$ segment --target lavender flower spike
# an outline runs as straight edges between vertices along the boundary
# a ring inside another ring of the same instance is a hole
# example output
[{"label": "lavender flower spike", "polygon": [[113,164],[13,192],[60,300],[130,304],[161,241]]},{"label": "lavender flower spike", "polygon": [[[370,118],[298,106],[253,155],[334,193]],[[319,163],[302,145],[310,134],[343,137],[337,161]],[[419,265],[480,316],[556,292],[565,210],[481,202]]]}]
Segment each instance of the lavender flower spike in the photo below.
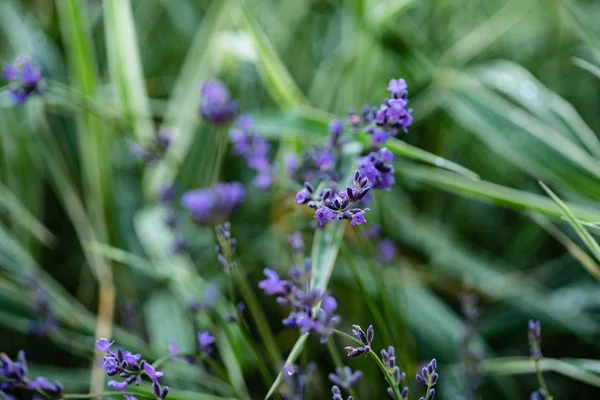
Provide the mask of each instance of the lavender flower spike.
[{"label": "lavender flower spike", "polygon": [[10,86],[9,92],[15,105],[20,105],[26,102],[28,98],[34,95],[40,95],[42,92],[42,79],[40,70],[34,65],[30,59],[26,57],[22,57],[13,64],[4,65],[3,72],[4,79],[9,82]]},{"label": "lavender flower spike", "polygon": [[[333,395],[332,400],[344,400],[341,394],[341,392],[338,386],[334,385],[331,390]],[[354,397],[350,396],[346,399],[349,400],[353,400],[353,398]]]},{"label": "lavender flower spike", "polygon": [[348,390],[353,389],[363,375],[362,371],[357,371],[353,372],[347,365],[342,368],[336,368],[336,372],[329,374],[328,378],[333,384],[343,388],[343,389]]},{"label": "lavender flower spike", "polygon": [[528,327],[528,339],[530,354],[533,359],[537,361],[542,358],[541,345],[541,326],[540,321],[529,320]]},{"label": "lavender flower spike", "polygon": [[24,392],[30,392],[33,396],[42,395],[46,398],[62,398],[63,394],[63,386],[58,382],[52,382],[43,377],[29,378],[28,373],[27,364],[24,351],[18,351],[17,361],[12,361],[5,353],[0,353],[0,398],[10,400],[19,398],[23,398]]},{"label": "lavender flower spike", "polygon": [[234,119],[238,111],[238,105],[236,101],[232,101],[230,98],[229,92],[222,82],[216,80],[212,80],[204,83],[201,89],[202,103],[199,111],[203,118],[215,125],[223,125],[228,123]]},{"label": "lavender flower spike", "polygon": [[212,351],[212,347],[211,347],[214,343],[215,342],[215,338],[205,331],[203,331],[198,333],[198,340],[200,347],[201,353],[205,354],[206,355],[210,354]]},{"label": "lavender flower spike", "polygon": [[245,193],[241,184],[237,182],[232,182],[228,183],[217,183],[209,188],[195,190],[186,192],[181,199],[182,206],[190,211],[194,220],[200,224],[208,224],[224,220],[229,216],[236,207],[244,201],[245,197]]}]

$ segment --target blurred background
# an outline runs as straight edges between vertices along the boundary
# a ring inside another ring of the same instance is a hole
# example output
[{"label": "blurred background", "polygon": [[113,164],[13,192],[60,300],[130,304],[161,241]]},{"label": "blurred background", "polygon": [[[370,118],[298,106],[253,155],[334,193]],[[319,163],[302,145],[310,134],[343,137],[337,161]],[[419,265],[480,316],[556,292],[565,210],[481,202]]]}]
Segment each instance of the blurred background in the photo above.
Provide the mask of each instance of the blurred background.
[{"label": "blurred background", "polygon": [[[89,390],[95,337],[107,332],[121,344],[152,359],[165,354],[170,339],[191,350],[198,329],[209,329],[228,340],[218,353],[232,380],[227,382],[199,368],[178,364],[166,367],[168,385],[183,390],[172,398],[231,398],[241,391],[262,399],[270,385],[256,370],[267,348],[250,351],[241,330],[220,327],[213,311],[190,312],[189,302],[202,302],[216,287],[221,315],[232,310],[225,298],[228,283],[215,256],[213,230],[192,224],[181,211],[181,235],[188,240],[189,254],[173,255],[168,249],[176,239],[163,222],[164,208],[157,200],[158,189],[173,181],[178,192],[204,186],[204,172],[214,161],[217,131],[197,116],[200,84],[217,76],[225,82],[243,110],[256,116],[257,130],[271,141],[277,157],[326,137],[328,121],[364,104],[380,104],[390,78],[405,78],[415,122],[402,141],[460,164],[479,175],[478,180],[400,157],[396,165],[397,183],[391,193],[378,193],[368,221],[392,241],[396,254],[383,262],[377,255],[380,239],[366,241],[347,229],[329,288],[338,301],[345,331],[354,323],[376,326],[375,348],[395,344],[400,364],[412,379],[416,367],[435,356],[440,364],[439,399],[454,399],[466,392],[461,343],[465,328],[458,295],[468,293],[478,294],[481,314],[474,347],[485,354],[484,377],[477,399],[524,399],[538,386],[527,346],[527,321],[532,318],[542,321],[546,380],[555,398],[594,399],[600,394],[599,334],[600,288],[592,273],[599,267],[537,182],[541,179],[571,206],[581,220],[600,222],[600,140],[600,67],[600,2],[559,0],[336,0],[162,0],[100,1],[0,0],[0,60],[3,65],[26,53],[39,65],[48,84],[45,94],[21,107],[12,107],[5,95],[0,100],[0,350],[12,356],[25,348],[33,371],[62,381],[70,392]],[[293,261],[284,237],[299,229],[311,249],[310,215],[293,204],[293,191],[281,185],[266,193],[251,188],[252,175],[237,157],[227,155],[220,180],[240,180],[248,189],[248,199],[232,218],[232,231],[238,242],[238,264],[267,317],[282,361],[294,344],[298,333],[281,327],[282,310],[255,288],[265,266],[284,273]],[[311,337],[298,363],[316,362],[308,397],[330,398],[327,374],[336,369],[327,347]],[[161,123],[174,137],[165,161],[150,167],[130,157],[130,143],[143,143]],[[369,359],[345,359],[342,339],[333,341],[345,363],[366,373],[357,389],[360,399],[385,398],[385,383]],[[377,324],[374,310],[378,310],[386,327]],[[249,331],[259,338],[258,326],[251,322]]]}]

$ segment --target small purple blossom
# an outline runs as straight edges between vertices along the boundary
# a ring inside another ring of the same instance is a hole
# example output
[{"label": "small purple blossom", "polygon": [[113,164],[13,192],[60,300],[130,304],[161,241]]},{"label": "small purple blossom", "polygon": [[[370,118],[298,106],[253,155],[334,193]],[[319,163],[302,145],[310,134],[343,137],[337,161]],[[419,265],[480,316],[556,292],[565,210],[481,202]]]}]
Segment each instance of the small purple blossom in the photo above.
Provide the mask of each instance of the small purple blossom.
[{"label": "small purple blossom", "polygon": [[354,388],[363,375],[362,371],[357,371],[353,372],[349,366],[345,366],[342,368],[336,368],[336,373],[330,373],[328,377],[333,384],[343,388],[343,389],[348,390]]},{"label": "small purple blossom", "polygon": [[52,382],[44,377],[29,378],[26,359],[24,351],[19,350],[16,361],[12,361],[6,354],[0,352],[0,397],[10,399],[22,398],[24,391],[30,391],[33,395],[40,394],[44,395],[44,398],[62,398],[63,392],[62,384],[58,382]]},{"label": "small purple blossom", "polygon": [[287,237],[287,242],[290,247],[295,254],[302,254],[304,250],[304,244],[301,233],[297,231]]},{"label": "small purple blossom", "polygon": [[314,218],[318,220],[320,224],[320,226],[324,226],[329,220],[334,220],[336,217],[334,213],[331,209],[328,208],[323,206],[324,207],[321,207],[315,211]]},{"label": "small purple blossom", "polygon": [[[344,399],[338,386],[337,385],[333,385],[331,390],[333,395],[332,400],[344,400]],[[353,398],[354,397],[350,396],[346,399],[349,400],[353,400]]]},{"label": "small purple blossom", "polygon": [[115,352],[110,348],[114,342],[109,342],[107,338],[102,338],[96,341],[96,349],[105,353],[102,366],[108,376],[118,376],[124,379],[122,381],[112,380],[108,382],[108,386],[120,391],[127,392],[127,387],[132,384],[139,386],[142,381],[142,376],[145,374],[151,379],[154,392],[157,398],[163,399],[167,396],[169,389],[168,387],[161,388],[160,384],[158,380],[165,374],[161,371],[157,371],[151,364],[141,359],[141,354],[134,354],[129,351],[119,349]]},{"label": "small purple blossom", "polygon": [[358,211],[352,215],[350,223],[350,226],[357,226],[367,222],[365,218],[364,219],[365,212],[369,210],[369,208],[365,208],[365,209]]},{"label": "small purple blossom", "polygon": [[293,177],[296,173],[298,170],[300,166],[300,162],[297,156],[292,153],[286,152],[283,158],[283,164],[286,172],[289,177]]},{"label": "small purple blossom", "polygon": [[285,280],[281,280],[276,272],[268,268],[264,268],[263,273],[268,278],[258,283],[258,287],[264,291],[268,295],[282,295],[286,293],[288,289],[289,282]]},{"label": "small purple blossom", "polygon": [[274,172],[268,158],[270,149],[269,143],[254,132],[252,119],[249,115],[244,115],[239,118],[236,126],[232,128],[229,135],[232,143],[232,148],[234,153],[244,158],[249,168],[255,170],[259,174],[255,177],[254,186],[260,190],[267,190],[272,186],[274,177]]},{"label": "small purple blossom", "polygon": [[181,202],[184,208],[188,209],[191,213],[194,220],[200,224],[207,224],[219,221],[225,219],[230,215],[234,208],[243,202],[245,198],[245,192],[241,184],[237,182],[232,182],[228,183],[217,183],[209,188],[195,190],[186,192],[182,197]]},{"label": "small purple blossom", "polygon": [[542,358],[541,345],[541,326],[540,321],[529,320],[528,327],[528,342],[531,356],[536,362]]},{"label": "small purple blossom", "polygon": [[238,105],[236,101],[232,101],[230,98],[229,92],[222,82],[216,80],[204,82],[200,92],[202,98],[202,102],[200,106],[200,113],[206,120],[215,125],[222,125],[226,124],[234,119],[238,111]]},{"label": "small purple blossom", "polygon": [[214,337],[209,334],[208,332],[204,331],[198,333],[198,343],[199,341],[200,349],[201,353],[205,354],[209,354],[213,351],[211,346],[215,343],[215,341]]},{"label": "small purple blossom", "polygon": [[34,65],[32,61],[26,57],[21,57],[13,64],[8,64],[4,66],[3,71],[4,80],[8,81],[10,86],[9,91],[15,105],[20,105],[26,102],[29,97],[33,95],[40,95],[42,92],[42,80],[41,73],[38,67]]},{"label": "small purple blossom", "polygon": [[397,255],[396,248],[392,240],[386,238],[386,239],[381,240],[378,247],[378,251],[379,259],[384,262],[387,263],[393,262]]},{"label": "small purple blossom", "polygon": [[423,367],[420,373],[416,375],[416,379],[421,383],[427,386],[427,391],[425,397],[421,397],[425,400],[433,400],[435,393],[435,389],[432,388],[438,382],[438,375],[436,371],[437,367],[437,363],[436,359],[432,359],[427,365],[426,367]]},{"label": "small purple blossom", "polygon": [[394,170],[392,166],[386,163],[394,161],[393,154],[385,148],[383,148],[376,152],[373,152],[366,156],[359,159],[358,162],[360,173],[367,178],[373,188],[376,189],[390,190],[391,186],[395,181],[393,174]]}]

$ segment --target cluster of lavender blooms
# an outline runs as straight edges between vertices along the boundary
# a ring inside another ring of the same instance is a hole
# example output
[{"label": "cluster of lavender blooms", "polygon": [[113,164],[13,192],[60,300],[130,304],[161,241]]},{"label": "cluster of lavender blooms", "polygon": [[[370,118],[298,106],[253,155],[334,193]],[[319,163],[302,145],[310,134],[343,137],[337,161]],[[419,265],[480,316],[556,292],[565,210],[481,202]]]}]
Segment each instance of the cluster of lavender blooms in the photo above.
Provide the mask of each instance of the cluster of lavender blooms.
[{"label": "cluster of lavender blooms", "polygon": [[529,320],[528,325],[528,343],[531,356],[533,360],[538,361],[542,358],[541,345],[541,326],[540,321]]},{"label": "cluster of lavender blooms", "polygon": [[323,188],[316,197],[312,186],[309,182],[305,182],[303,189],[296,194],[295,200],[297,204],[306,204],[311,208],[315,209],[314,218],[318,220],[322,227],[330,220],[341,220],[345,219],[349,220],[351,226],[357,226],[366,222],[365,213],[369,208],[362,209],[357,206],[365,196],[369,192],[370,188],[367,184],[367,179],[357,170],[354,176],[353,187],[347,186],[345,191],[336,192],[329,188]]},{"label": "cluster of lavender blooms", "polygon": [[438,375],[436,371],[437,367],[437,363],[436,359],[432,359],[427,366],[422,368],[421,373],[416,375],[416,379],[421,383],[427,386],[426,394],[425,397],[420,397],[420,400],[433,400],[435,396],[435,389],[432,387],[438,382]]},{"label": "cluster of lavender blooms", "polygon": [[175,360],[179,358],[184,360],[191,364],[195,363],[197,361],[203,357],[207,357],[211,355],[213,351],[212,347],[215,342],[215,338],[206,331],[200,331],[197,336],[199,347],[199,355],[189,354],[182,354],[179,349],[177,344],[173,339],[169,343],[169,353],[173,356],[172,360]]},{"label": "cluster of lavender blooms", "polygon": [[[161,387],[158,379],[164,375],[163,371],[158,371],[150,364],[141,358],[141,354],[134,354],[129,351],[123,351],[119,349],[115,352],[110,348],[114,343],[105,338],[101,338],[96,342],[95,346],[97,350],[105,354],[102,365],[107,375],[111,377],[118,376],[125,379],[121,381],[111,380],[108,382],[108,386],[120,391],[127,392],[130,384],[140,385],[144,374],[152,381],[153,392],[157,399],[165,399],[169,391],[169,386]],[[124,394],[125,400],[137,400],[133,395]]]},{"label": "cluster of lavender blooms", "polygon": [[171,143],[171,138],[167,133],[158,131],[148,144],[132,143],[130,149],[132,154],[140,160],[149,165],[155,165],[158,161],[162,160]]},{"label": "cluster of lavender blooms", "polygon": [[538,375],[538,380],[541,387],[531,394],[530,399],[534,400],[549,399],[553,398],[548,391],[548,387],[547,387],[542,374],[539,368],[539,362],[542,358],[541,343],[541,324],[539,320],[529,320],[528,325],[528,342],[530,355],[535,364]]},{"label": "cluster of lavender blooms", "polygon": [[36,276],[29,276],[26,282],[26,286],[33,300],[33,311],[36,317],[36,321],[33,322],[31,329],[34,334],[44,337],[52,333],[58,327],[58,319],[50,307],[50,298],[48,292],[41,284]]},{"label": "cluster of lavender blooms", "polygon": [[459,356],[461,362],[462,376],[464,380],[465,392],[460,398],[466,400],[475,400],[480,386],[483,381],[484,367],[483,365],[484,355],[483,349],[477,347],[477,334],[478,334],[481,311],[478,305],[479,298],[476,294],[470,293],[465,293],[459,296],[459,300],[461,305],[461,312],[463,316],[464,330],[460,340],[460,352]]},{"label": "cluster of lavender blooms", "polygon": [[387,88],[391,93],[391,99],[386,98],[382,104],[378,107],[374,107],[366,105],[362,108],[360,115],[350,108],[348,113],[351,130],[354,134],[362,127],[362,131],[370,135],[372,145],[378,147],[384,145],[389,138],[398,134],[400,128],[406,133],[413,120],[411,113],[413,109],[407,109],[408,101],[407,83],[402,79],[391,79]]},{"label": "cluster of lavender blooms", "polygon": [[181,205],[191,212],[193,220],[200,224],[209,224],[225,220],[230,215],[234,208],[243,202],[245,198],[245,192],[243,186],[237,182],[231,182],[225,183],[219,182],[208,188],[194,190],[186,192],[181,199]]},{"label": "cluster of lavender blooms", "polygon": [[[400,368],[396,364],[395,350],[393,346],[389,346],[387,350],[383,348],[380,353],[381,355],[381,359],[388,371],[391,375],[393,379],[393,383],[398,387],[399,387],[406,377],[406,373],[400,371]],[[401,399],[404,400],[408,399],[409,388],[405,386],[401,390]],[[394,399],[394,393],[392,388],[388,386],[387,390],[388,394]]]},{"label": "cluster of lavender blooms", "polygon": [[354,388],[363,375],[362,371],[358,370],[353,372],[350,367],[346,366],[336,368],[336,373],[330,373],[328,377],[331,382],[335,385],[341,387],[346,390]]},{"label": "cluster of lavender blooms", "polygon": [[363,344],[363,346],[357,347],[349,346],[345,347],[348,357],[356,357],[360,355],[369,353],[371,350],[371,343],[374,338],[374,329],[372,325],[370,325],[365,333],[362,328],[358,325],[353,325],[352,336],[357,340]]},{"label": "cluster of lavender blooms", "polygon": [[0,398],[10,400],[15,400],[19,398],[26,392],[30,392],[33,400],[54,399],[59,399],[63,397],[63,386],[58,382],[52,382],[44,377],[29,378],[27,364],[24,351],[19,350],[16,361],[12,361],[6,354],[0,353],[0,389]]},{"label": "cluster of lavender blooms", "polygon": [[238,112],[238,103],[230,98],[230,95],[227,89],[223,83],[217,80],[204,82],[200,92],[202,100],[199,111],[202,117],[211,123],[218,126],[227,124],[235,118]]},{"label": "cluster of lavender blooms", "polygon": [[222,225],[218,225],[215,229],[218,244],[216,245],[215,249],[217,253],[217,258],[226,273],[230,273],[235,268],[236,264],[233,258],[235,253],[236,243],[236,239],[231,236],[231,226],[229,222],[226,222]]},{"label": "cluster of lavender blooms", "polygon": [[169,247],[170,254],[177,254],[182,253],[188,250],[188,242],[178,228],[180,222],[174,207],[175,199],[175,192],[176,190],[175,185],[171,184],[161,188],[158,197],[159,202],[164,206],[166,213],[164,219],[164,223],[173,234],[174,238]]},{"label": "cluster of lavender blooms", "polygon": [[3,67],[3,76],[5,80],[9,82],[9,93],[15,105],[20,105],[25,103],[30,96],[41,94],[43,85],[41,73],[38,67],[34,65],[32,61],[26,57],[21,57],[13,64],[8,64]]},{"label": "cluster of lavender blooms", "polygon": [[268,295],[276,295],[278,305],[291,308],[290,314],[282,322],[287,328],[298,328],[301,333],[310,333],[320,337],[322,342],[326,341],[340,321],[340,317],[334,314],[337,308],[337,302],[333,297],[318,289],[309,289],[312,273],[312,261],[306,260],[303,271],[293,266],[290,270],[291,280],[282,280],[276,272],[267,268],[263,271],[267,279],[259,282],[258,286]]},{"label": "cluster of lavender blooms", "polygon": [[234,154],[241,156],[245,159],[247,166],[251,169],[257,172],[254,182],[254,186],[260,190],[267,190],[272,186],[275,173],[273,168],[269,162],[268,155],[269,155],[270,145],[266,140],[256,134],[253,129],[253,119],[248,115],[243,115],[239,117],[236,125],[230,130],[230,138]]}]

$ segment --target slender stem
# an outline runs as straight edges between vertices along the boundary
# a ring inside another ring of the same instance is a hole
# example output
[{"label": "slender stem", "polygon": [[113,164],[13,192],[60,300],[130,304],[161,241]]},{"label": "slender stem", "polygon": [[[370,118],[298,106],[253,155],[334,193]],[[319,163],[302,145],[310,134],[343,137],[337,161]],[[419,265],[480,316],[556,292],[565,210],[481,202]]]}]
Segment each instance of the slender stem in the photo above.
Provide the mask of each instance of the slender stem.
[{"label": "slender stem", "polygon": [[151,399],[156,398],[152,395],[149,395],[145,393],[138,392],[132,391],[125,392],[119,391],[114,391],[112,392],[106,392],[86,394],[67,394],[63,395],[62,399],[91,399],[104,397],[108,397],[130,395]]},{"label": "slender stem", "polygon": [[245,276],[242,275],[242,272],[237,269],[231,272],[240,291],[243,299],[249,310],[255,323],[271,362],[275,371],[279,371],[281,359],[280,355],[266,317],[253,291],[249,286]]},{"label": "slender stem", "polygon": [[357,265],[352,256],[348,250],[345,244],[341,246],[342,254],[350,267],[351,271],[362,294],[362,298],[366,301],[368,307],[384,337],[385,342],[389,344],[393,343],[391,336],[388,331],[385,321],[381,312],[376,306],[372,300],[372,296],[368,293],[365,285]]},{"label": "slender stem", "polygon": [[539,364],[539,360],[535,359],[537,360],[534,360],[537,377],[539,383],[543,390],[544,390],[545,394],[549,400],[552,400],[553,398],[550,394],[544,378]]},{"label": "slender stem", "polygon": [[[393,378],[377,354],[371,349],[368,353],[374,360],[384,375],[390,386],[394,394],[394,398],[397,400],[401,400],[401,395],[398,387],[395,383]],[[349,340],[358,345],[363,346],[363,344],[352,336],[344,332],[340,331],[336,329],[334,332],[339,335]]]}]

